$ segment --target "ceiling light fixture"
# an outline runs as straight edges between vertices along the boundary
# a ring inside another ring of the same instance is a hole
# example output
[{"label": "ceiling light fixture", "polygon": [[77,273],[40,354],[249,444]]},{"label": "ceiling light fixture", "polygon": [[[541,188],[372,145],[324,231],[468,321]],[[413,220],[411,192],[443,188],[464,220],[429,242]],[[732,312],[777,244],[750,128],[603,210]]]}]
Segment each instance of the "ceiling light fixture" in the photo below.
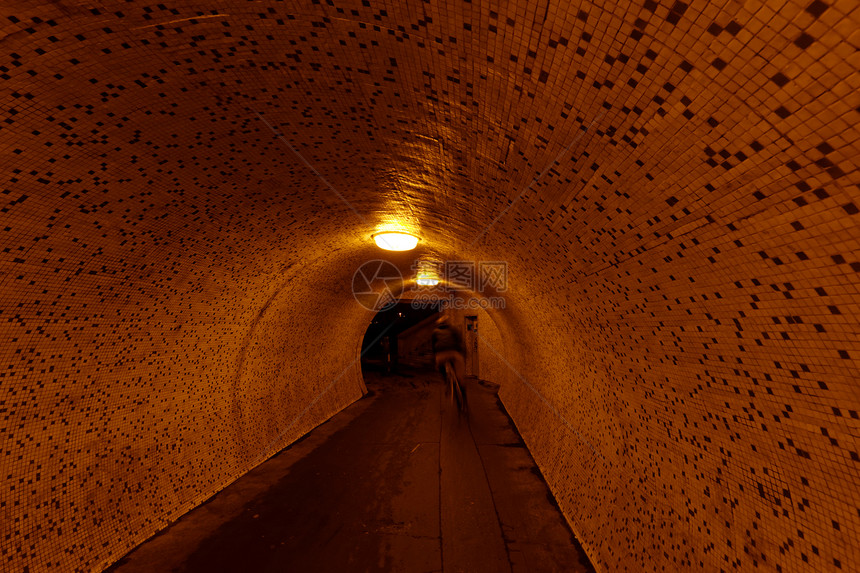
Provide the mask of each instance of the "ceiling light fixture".
[{"label": "ceiling light fixture", "polygon": [[372,235],[377,246],[385,250],[394,251],[409,251],[416,247],[419,240],[417,236],[404,232],[382,232]]}]

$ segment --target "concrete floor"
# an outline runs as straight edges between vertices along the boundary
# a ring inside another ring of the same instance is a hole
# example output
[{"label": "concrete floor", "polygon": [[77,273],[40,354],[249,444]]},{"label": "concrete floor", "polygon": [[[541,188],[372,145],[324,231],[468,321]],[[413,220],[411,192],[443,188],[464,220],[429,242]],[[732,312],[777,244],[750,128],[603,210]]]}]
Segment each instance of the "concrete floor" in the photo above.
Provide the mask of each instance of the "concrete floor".
[{"label": "concrete floor", "polygon": [[495,385],[469,381],[469,419],[459,419],[434,372],[415,372],[382,378],[368,373],[365,380],[371,393],[234,483],[129,554],[110,570],[118,572],[326,572],[582,572],[593,571],[553,500],[536,466],[497,398]]}]

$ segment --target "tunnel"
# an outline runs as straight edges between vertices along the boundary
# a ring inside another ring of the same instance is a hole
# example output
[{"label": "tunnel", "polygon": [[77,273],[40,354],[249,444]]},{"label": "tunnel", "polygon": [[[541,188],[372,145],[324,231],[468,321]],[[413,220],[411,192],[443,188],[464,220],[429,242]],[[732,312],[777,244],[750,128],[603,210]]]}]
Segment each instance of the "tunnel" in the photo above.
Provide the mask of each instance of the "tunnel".
[{"label": "tunnel", "polygon": [[[0,7],[2,186],[0,277],[0,404],[2,563],[3,571],[101,571],[323,424],[371,397],[361,369],[362,341],[378,309],[357,297],[355,274],[372,260],[384,262],[400,281],[380,281],[395,299],[415,287],[416,261],[455,263],[504,269],[505,284],[471,284],[470,299],[499,302],[476,310],[481,379],[498,386],[498,397],[571,531],[597,571],[848,571],[860,569],[860,338],[860,173],[857,168],[860,145],[860,5],[849,0],[736,1],[376,0],[9,0]],[[393,230],[418,239],[414,251],[389,252],[376,245],[377,234]]]}]

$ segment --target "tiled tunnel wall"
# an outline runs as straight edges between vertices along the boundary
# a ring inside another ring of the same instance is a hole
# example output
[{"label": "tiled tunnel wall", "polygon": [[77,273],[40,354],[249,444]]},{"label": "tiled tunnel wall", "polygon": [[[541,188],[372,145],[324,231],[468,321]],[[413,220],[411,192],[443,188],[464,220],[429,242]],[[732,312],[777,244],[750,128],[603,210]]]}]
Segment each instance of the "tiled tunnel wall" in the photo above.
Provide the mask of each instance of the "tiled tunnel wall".
[{"label": "tiled tunnel wall", "polygon": [[600,571],[701,570],[833,571],[857,568],[860,531],[858,341],[860,246],[857,156],[860,14],[856,1],[568,3],[564,2],[402,1],[13,1],[0,5],[2,208],[0,212],[0,438],[3,473],[0,550],[5,570],[98,570],[264,458],[360,396],[363,385],[354,363],[369,314],[352,300],[349,281],[362,261],[379,256],[367,239],[373,229],[398,220],[419,230],[425,243],[452,257],[509,262],[507,309],[494,314],[507,368],[501,394],[571,523]]}]

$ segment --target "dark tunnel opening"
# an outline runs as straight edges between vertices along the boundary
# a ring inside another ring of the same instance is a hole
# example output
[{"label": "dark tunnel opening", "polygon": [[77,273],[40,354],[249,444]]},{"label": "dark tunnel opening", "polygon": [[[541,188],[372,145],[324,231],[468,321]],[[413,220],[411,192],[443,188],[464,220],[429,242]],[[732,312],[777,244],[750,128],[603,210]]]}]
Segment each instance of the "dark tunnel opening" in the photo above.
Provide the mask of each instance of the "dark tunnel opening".
[{"label": "dark tunnel opening", "polygon": [[439,304],[417,307],[409,301],[400,301],[377,313],[371,321],[362,341],[361,364],[363,373],[374,372],[384,374],[397,373],[400,366],[419,369],[432,367],[430,356],[429,342],[431,327],[439,313]]}]

